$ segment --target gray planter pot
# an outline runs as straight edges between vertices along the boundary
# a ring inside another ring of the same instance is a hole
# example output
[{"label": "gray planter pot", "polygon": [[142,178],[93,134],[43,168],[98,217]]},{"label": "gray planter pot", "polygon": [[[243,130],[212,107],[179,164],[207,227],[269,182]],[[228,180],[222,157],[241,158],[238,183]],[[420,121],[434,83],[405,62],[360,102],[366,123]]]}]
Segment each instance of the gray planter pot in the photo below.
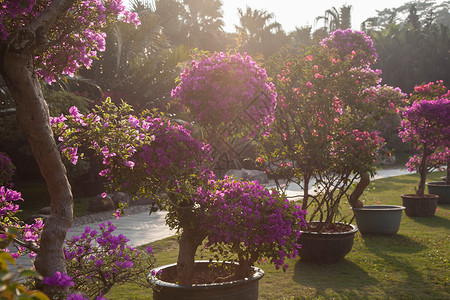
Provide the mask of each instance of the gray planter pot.
[{"label": "gray planter pot", "polygon": [[[253,300],[258,300],[258,291],[259,281],[264,275],[264,270],[253,266],[255,272],[251,277],[235,281],[220,283],[203,284],[183,285],[163,281],[150,276],[148,280],[156,286],[153,290],[153,299],[156,300],[224,300],[232,299]],[[171,272],[175,271],[176,264],[170,264],[154,269],[157,273],[159,270]],[[207,268],[210,263],[209,261],[196,261],[196,268]]]},{"label": "gray planter pot", "polygon": [[450,185],[446,185],[444,180],[443,182],[432,182],[426,183],[428,190],[429,194],[437,195],[439,196],[438,203],[441,204],[450,204]]},{"label": "gray planter pot", "polygon": [[403,210],[406,208],[402,206],[386,205],[369,205],[362,208],[353,208],[354,213],[357,225],[362,235],[368,234],[392,235],[397,233],[399,229]]}]

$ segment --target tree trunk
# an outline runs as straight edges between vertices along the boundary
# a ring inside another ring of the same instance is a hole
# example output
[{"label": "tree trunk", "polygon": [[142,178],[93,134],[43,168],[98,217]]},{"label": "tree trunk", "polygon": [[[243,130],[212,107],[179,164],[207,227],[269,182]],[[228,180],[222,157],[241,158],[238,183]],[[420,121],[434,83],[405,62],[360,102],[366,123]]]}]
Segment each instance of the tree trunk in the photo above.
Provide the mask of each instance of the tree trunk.
[{"label": "tree trunk", "polygon": [[[57,271],[66,272],[65,259],[62,250],[67,231],[73,219],[73,199],[70,186],[66,174],[66,170],[62,162],[60,153],[57,148],[50,125],[48,108],[43,96],[40,84],[34,69],[33,56],[29,54],[8,52],[2,44],[0,61],[2,74],[16,105],[16,117],[19,125],[24,132],[47,186],[51,201],[50,217],[45,224],[40,243],[40,250],[36,259],[35,264],[37,271],[44,276],[51,276]],[[44,286],[44,292],[51,296],[49,289]],[[67,293],[69,289],[63,287],[60,292]]]},{"label": "tree trunk", "polygon": [[427,159],[429,155],[431,155],[426,145],[424,145],[423,150],[423,151],[420,163],[418,167],[418,172],[420,176],[420,179],[417,191],[416,190],[416,195],[419,196],[423,197],[425,192],[425,187],[427,172],[428,172],[427,165]]},{"label": "tree trunk", "polygon": [[193,279],[195,271],[195,253],[199,245],[198,241],[198,233],[194,230],[190,228],[183,228],[179,243],[179,252],[177,264],[177,280],[180,285],[190,285],[193,283]]},{"label": "tree trunk", "polygon": [[446,185],[450,185],[450,157],[447,161],[446,174]]},{"label": "tree trunk", "polygon": [[359,199],[365,190],[366,188],[370,183],[370,174],[368,173],[362,173],[361,176],[360,180],[351,194],[349,198],[349,204],[354,208],[362,208],[364,205]]}]

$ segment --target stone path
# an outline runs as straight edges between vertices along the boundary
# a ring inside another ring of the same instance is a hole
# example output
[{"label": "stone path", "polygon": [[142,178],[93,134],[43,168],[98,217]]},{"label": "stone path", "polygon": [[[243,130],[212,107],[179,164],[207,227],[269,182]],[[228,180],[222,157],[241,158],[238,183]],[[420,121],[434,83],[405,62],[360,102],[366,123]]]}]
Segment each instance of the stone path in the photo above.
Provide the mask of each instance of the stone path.
[{"label": "stone path", "polygon": [[[166,212],[159,211],[152,213],[150,216],[148,212],[124,216],[118,219],[113,219],[109,220],[118,228],[114,232],[115,235],[123,234],[130,240],[129,245],[134,246],[139,246],[171,236],[175,234],[175,232],[170,230],[165,223],[165,218]],[[411,173],[403,169],[378,170],[377,174],[373,179],[377,179],[402,175]],[[80,226],[71,227],[67,235],[67,238],[71,238],[72,236],[81,234],[87,226],[91,227],[93,229],[98,229],[98,223],[93,223]],[[297,185],[291,184],[287,192],[288,196],[294,197],[301,194],[301,188]],[[32,267],[28,257],[21,257],[16,260],[17,264],[26,267]]]}]

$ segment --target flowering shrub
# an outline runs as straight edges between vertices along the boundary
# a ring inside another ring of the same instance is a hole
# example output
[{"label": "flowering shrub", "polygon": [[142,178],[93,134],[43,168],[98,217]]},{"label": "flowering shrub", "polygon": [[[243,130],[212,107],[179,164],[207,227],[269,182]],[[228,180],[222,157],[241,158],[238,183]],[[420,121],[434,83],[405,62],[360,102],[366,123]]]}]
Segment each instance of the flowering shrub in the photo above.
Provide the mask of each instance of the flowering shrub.
[{"label": "flowering shrub", "polygon": [[436,157],[444,158],[448,162],[450,159],[449,150],[450,146],[450,114],[450,99],[446,98],[441,98],[434,100],[424,100],[416,101],[402,113],[404,118],[401,124],[400,136],[404,142],[411,142],[419,153],[420,158],[412,157],[408,163],[410,168],[416,169],[420,175],[420,181],[416,193],[419,197],[424,195],[426,176],[430,168],[437,163],[435,162],[430,165],[429,157],[435,153],[439,153]]},{"label": "flowering shrub", "polygon": [[212,183],[213,188],[207,189],[199,189],[195,199],[202,208],[201,219],[202,217],[201,228],[208,233],[207,247],[220,253],[228,253],[232,256],[237,254],[239,265],[238,274],[247,276],[251,274],[251,267],[257,261],[267,257],[278,268],[287,268],[288,266],[285,262],[286,257],[294,260],[297,256],[300,246],[297,242],[306,212],[288,200],[276,190],[269,190],[255,182],[236,181],[226,178]]},{"label": "flowering shrub", "polygon": [[127,191],[136,196],[162,193],[168,189],[179,190],[186,180],[195,174],[210,175],[205,167],[209,159],[206,153],[207,146],[193,138],[188,130],[164,117],[143,115],[138,117],[133,116],[131,107],[125,104],[117,108],[108,98],[104,103],[85,116],[74,107],[70,109],[72,114],[51,119],[51,123],[61,142],[61,148],[64,155],[75,164],[79,158],[78,148],[84,145],[94,150],[103,160],[104,169],[99,174],[112,182],[111,186]]},{"label": "flowering shrub", "polygon": [[[45,277],[42,283],[54,287],[63,287],[68,286],[86,295],[91,299],[100,298],[102,294],[106,294],[114,284],[123,284],[127,282],[137,283],[141,286],[150,286],[142,275],[152,267],[154,260],[151,247],[143,251],[127,245],[128,239],[122,235],[116,236],[112,234],[116,228],[111,222],[100,224],[98,232],[87,227],[80,236],[75,236],[66,242],[64,250],[68,273],[55,272],[52,277]],[[42,220],[36,220],[35,224],[29,225],[22,222],[15,215],[18,209],[16,201],[23,200],[20,193],[0,186],[0,238],[4,240],[11,236],[10,240],[17,247],[18,252],[9,254],[12,260],[29,252],[30,257],[34,257],[39,249],[39,239],[43,226]],[[86,299],[79,295],[71,295],[77,299]],[[10,252],[7,248],[1,251]],[[14,236],[8,233],[14,231]]]},{"label": "flowering shrub", "polygon": [[[106,294],[113,285],[119,285],[129,282],[137,283],[141,287],[150,286],[143,275],[152,268],[154,261],[152,254],[152,248],[150,247],[143,251],[127,245],[128,239],[122,234],[116,236],[112,234],[116,228],[110,221],[106,224],[99,224],[99,231],[86,227],[84,232],[80,236],[75,236],[66,242],[64,253],[67,263],[68,274],[66,278],[71,280],[71,285],[74,290],[81,292],[91,299]],[[44,283],[51,284],[44,281]]]},{"label": "flowering shrub", "polygon": [[1,152],[0,153],[0,186],[8,186],[11,184],[12,176],[13,176],[15,171],[15,167],[12,162],[9,156]]},{"label": "flowering shrub", "polygon": [[180,83],[172,92],[172,97],[179,98],[182,105],[189,109],[190,115],[203,126],[217,129],[228,124],[237,118],[241,118],[246,123],[254,124],[254,128],[266,131],[268,126],[273,122],[273,115],[276,105],[276,94],[273,84],[268,81],[266,71],[258,66],[247,54],[237,54],[229,55],[221,52],[212,54],[197,61],[193,60],[180,76]]},{"label": "flowering shrub", "polygon": [[332,51],[337,54],[340,59],[348,59],[354,61],[355,64],[360,65],[368,65],[376,62],[378,56],[374,47],[372,39],[363,32],[347,29],[343,30],[339,29],[329,34],[331,35],[320,42],[321,45],[328,48]]},{"label": "flowering shrub", "polygon": [[[88,1],[76,0],[72,7],[63,17],[59,18],[55,28],[45,38],[50,40],[50,47],[41,55],[35,57],[35,65],[38,73],[49,83],[54,82],[61,73],[71,76],[82,66],[89,68],[97,55],[97,51],[104,52],[106,34],[100,30],[109,23],[118,19],[128,23],[132,23],[136,26],[140,24],[138,14],[127,11],[121,0],[107,0],[103,1],[93,0]],[[0,17],[0,40],[6,40],[12,32],[27,25],[38,16],[51,4],[52,0],[7,0],[1,2]]]}]

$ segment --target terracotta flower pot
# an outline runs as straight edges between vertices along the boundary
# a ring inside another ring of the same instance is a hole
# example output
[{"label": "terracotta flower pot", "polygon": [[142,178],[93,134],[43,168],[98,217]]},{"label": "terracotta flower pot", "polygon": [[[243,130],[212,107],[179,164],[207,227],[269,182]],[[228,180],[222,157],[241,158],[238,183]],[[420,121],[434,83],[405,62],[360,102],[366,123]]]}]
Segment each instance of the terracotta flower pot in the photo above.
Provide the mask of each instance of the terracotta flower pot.
[{"label": "terracotta flower pot", "polygon": [[[264,270],[253,266],[254,273],[251,277],[240,280],[220,283],[203,284],[183,285],[163,281],[150,276],[148,280],[156,286],[153,290],[153,299],[156,300],[198,300],[208,300],[231,299],[254,300],[258,300],[258,289],[259,281],[264,275]],[[155,271],[170,272],[176,271],[176,264],[169,264],[153,270]],[[210,263],[209,261],[196,261],[196,269],[203,268],[207,268]]]},{"label": "terracotta flower pot", "polygon": [[429,194],[437,195],[439,196],[438,203],[441,204],[450,204],[450,185],[446,185],[444,180],[440,182],[432,182],[426,183],[428,190]]},{"label": "terracotta flower pot", "polygon": [[438,199],[439,197],[436,195],[424,195],[423,197],[412,194],[401,195],[403,202],[403,206],[406,208],[405,212],[407,216],[416,217],[429,217],[434,216],[436,211]]},{"label": "terracotta flower pot", "polygon": [[302,246],[299,252],[299,255],[303,261],[321,264],[326,264],[335,263],[343,260],[346,254],[349,253],[352,248],[355,234],[359,229],[355,226],[349,223],[349,231],[345,232],[322,233],[320,232],[302,231],[299,242]]},{"label": "terracotta flower pot", "polygon": [[363,234],[371,234],[392,235],[397,233],[399,229],[403,210],[406,208],[402,206],[388,205],[370,205],[359,208],[353,208],[354,213],[356,221],[359,231]]}]

